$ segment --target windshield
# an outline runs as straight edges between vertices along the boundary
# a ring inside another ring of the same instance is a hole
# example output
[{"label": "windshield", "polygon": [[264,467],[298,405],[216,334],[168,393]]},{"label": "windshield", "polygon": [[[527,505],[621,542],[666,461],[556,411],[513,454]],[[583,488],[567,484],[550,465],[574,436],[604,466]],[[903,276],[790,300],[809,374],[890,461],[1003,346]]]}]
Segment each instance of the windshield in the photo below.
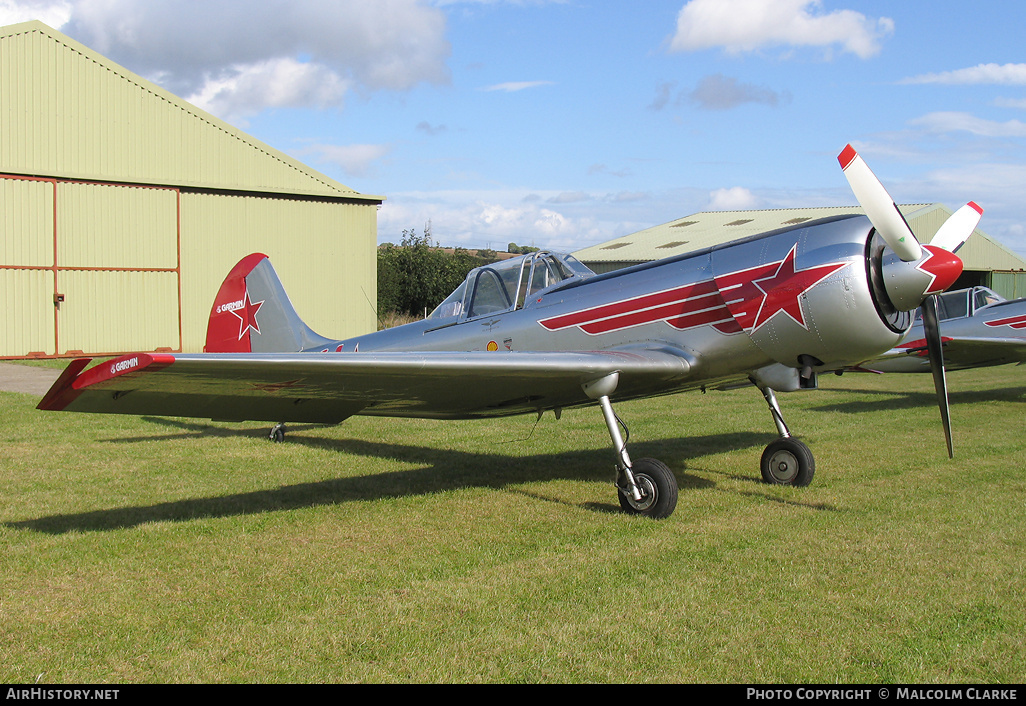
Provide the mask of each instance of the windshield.
[{"label": "windshield", "polygon": [[435,309],[428,318],[446,318],[460,315],[463,310],[463,304],[466,288],[466,280],[444,300]]},{"label": "windshield", "polygon": [[1005,299],[992,290],[986,287],[978,287],[974,289],[974,310],[978,310],[987,306],[1004,301]]},{"label": "windshield", "polygon": [[471,271],[464,282],[431,313],[430,318],[443,318],[464,315],[468,318],[498,313],[529,306],[533,299],[546,290],[569,281],[594,276],[593,272],[570,255],[539,251],[530,254],[483,266]]}]

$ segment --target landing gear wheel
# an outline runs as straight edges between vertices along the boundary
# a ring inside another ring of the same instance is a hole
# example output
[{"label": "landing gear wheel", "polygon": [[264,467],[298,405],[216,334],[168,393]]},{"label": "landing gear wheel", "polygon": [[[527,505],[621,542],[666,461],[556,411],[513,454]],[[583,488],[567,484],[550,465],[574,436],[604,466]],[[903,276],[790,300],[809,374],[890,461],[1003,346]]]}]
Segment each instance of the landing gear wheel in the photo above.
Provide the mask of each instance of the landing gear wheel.
[{"label": "landing gear wheel", "polygon": [[628,490],[618,489],[620,504],[623,510],[630,514],[643,515],[653,519],[663,519],[670,516],[676,507],[678,496],[678,485],[675,477],[666,465],[655,459],[647,458],[634,462],[632,470],[635,480],[643,495],[640,501],[636,501]]},{"label": "landing gear wheel", "polygon": [[761,471],[764,482],[771,484],[802,486],[806,486],[810,484],[813,478],[815,467],[813,455],[809,449],[804,443],[793,438],[781,438],[768,445],[763,453],[761,461]]},{"label": "landing gear wheel", "polygon": [[281,443],[284,439],[285,433],[287,429],[284,423],[277,423],[270,431],[268,437],[272,442]]}]

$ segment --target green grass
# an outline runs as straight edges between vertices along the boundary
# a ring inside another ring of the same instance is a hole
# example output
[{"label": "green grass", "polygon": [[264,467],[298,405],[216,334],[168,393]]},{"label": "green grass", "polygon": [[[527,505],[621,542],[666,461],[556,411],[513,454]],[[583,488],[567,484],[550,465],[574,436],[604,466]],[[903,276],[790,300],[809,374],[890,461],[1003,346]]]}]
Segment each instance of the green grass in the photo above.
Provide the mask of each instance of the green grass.
[{"label": "green grass", "polygon": [[809,488],[770,487],[758,481],[758,456],[775,433],[758,391],[682,395],[618,405],[631,430],[631,454],[660,458],[674,470],[682,488],[673,517],[657,523],[619,513],[612,482],[612,452],[598,409],[568,410],[561,417],[454,422],[353,418],[337,428],[295,424],[283,445],[264,441],[265,425],[37,412],[31,396],[0,392],[5,438],[0,448],[0,682],[58,682],[1022,682],[1026,676],[1026,569],[1025,370],[1010,367],[950,374],[957,458],[947,460],[929,376],[829,376],[820,391],[780,396],[789,425],[816,453],[817,476]]}]

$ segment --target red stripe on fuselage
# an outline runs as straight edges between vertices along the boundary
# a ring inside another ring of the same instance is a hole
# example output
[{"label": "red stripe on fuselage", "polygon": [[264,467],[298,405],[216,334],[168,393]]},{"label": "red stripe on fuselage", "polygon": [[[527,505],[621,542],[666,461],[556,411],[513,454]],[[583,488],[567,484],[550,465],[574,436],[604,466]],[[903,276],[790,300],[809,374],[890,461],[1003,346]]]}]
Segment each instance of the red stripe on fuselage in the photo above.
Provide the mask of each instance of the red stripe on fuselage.
[{"label": "red stripe on fuselage", "polygon": [[1005,326],[1009,326],[1014,329],[1021,329],[1026,328],[1026,315],[1016,316],[993,320],[985,322],[985,325],[992,327]]},{"label": "red stripe on fuselage", "polygon": [[705,316],[708,311],[716,311],[720,313],[702,324],[731,318],[712,279],[675,288],[595,307],[539,321],[541,325],[552,332],[576,326],[591,334],[604,333],[660,321],[674,320],[679,323],[669,322],[678,328],[689,327],[680,325],[689,315],[698,314]]}]

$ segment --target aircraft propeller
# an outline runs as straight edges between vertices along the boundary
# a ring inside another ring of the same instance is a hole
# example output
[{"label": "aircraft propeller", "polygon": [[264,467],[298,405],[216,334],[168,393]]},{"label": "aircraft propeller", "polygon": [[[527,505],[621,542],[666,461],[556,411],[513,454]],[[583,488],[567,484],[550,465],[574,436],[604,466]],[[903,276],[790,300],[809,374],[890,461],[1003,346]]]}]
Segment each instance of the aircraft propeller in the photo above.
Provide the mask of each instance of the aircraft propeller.
[{"label": "aircraft propeller", "polygon": [[953,458],[953,448],[948,395],[946,385],[946,374],[943,357],[943,348],[939,325],[937,295],[931,295],[926,298],[921,306],[927,349],[945,436],[949,458]]},{"label": "aircraft propeller", "polygon": [[[914,263],[917,270],[933,275],[933,279],[924,291],[920,292],[914,286],[899,284],[895,289],[897,296],[892,297],[900,306],[916,303],[922,307],[924,331],[949,457],[953,457],[953,448],[949,405],[938,312],[937,295],[951,285],[961,271],[961,260],[954,254],[970,236],[978,224],[983,212],[980,206],[971,201],[950,216],[927,247],[921,246],[895,203],[879,180],[854,148],[849,143],[837,158],[857,199],[877,232],[902,262]],[[927,264],[935,258],[940,260],[937,264]],[[949,253],[945,259],[942,251]]]},{"label": "aircraft propeller", "polygon": [[917,260],[922,256],[922,248],[903,216],[883,185],[855,149],[849,143],[838,157],[843,172],[856,198],[877,231],[887,244],[899,257],[902,261],[909,262]]},{"label": "aircraft propeller", "polygon": [[975,229],[983,215],[983,210],[976,202],[970,201],[948,218],[934,236],[930,244],[954,253],[960,248]]}]

